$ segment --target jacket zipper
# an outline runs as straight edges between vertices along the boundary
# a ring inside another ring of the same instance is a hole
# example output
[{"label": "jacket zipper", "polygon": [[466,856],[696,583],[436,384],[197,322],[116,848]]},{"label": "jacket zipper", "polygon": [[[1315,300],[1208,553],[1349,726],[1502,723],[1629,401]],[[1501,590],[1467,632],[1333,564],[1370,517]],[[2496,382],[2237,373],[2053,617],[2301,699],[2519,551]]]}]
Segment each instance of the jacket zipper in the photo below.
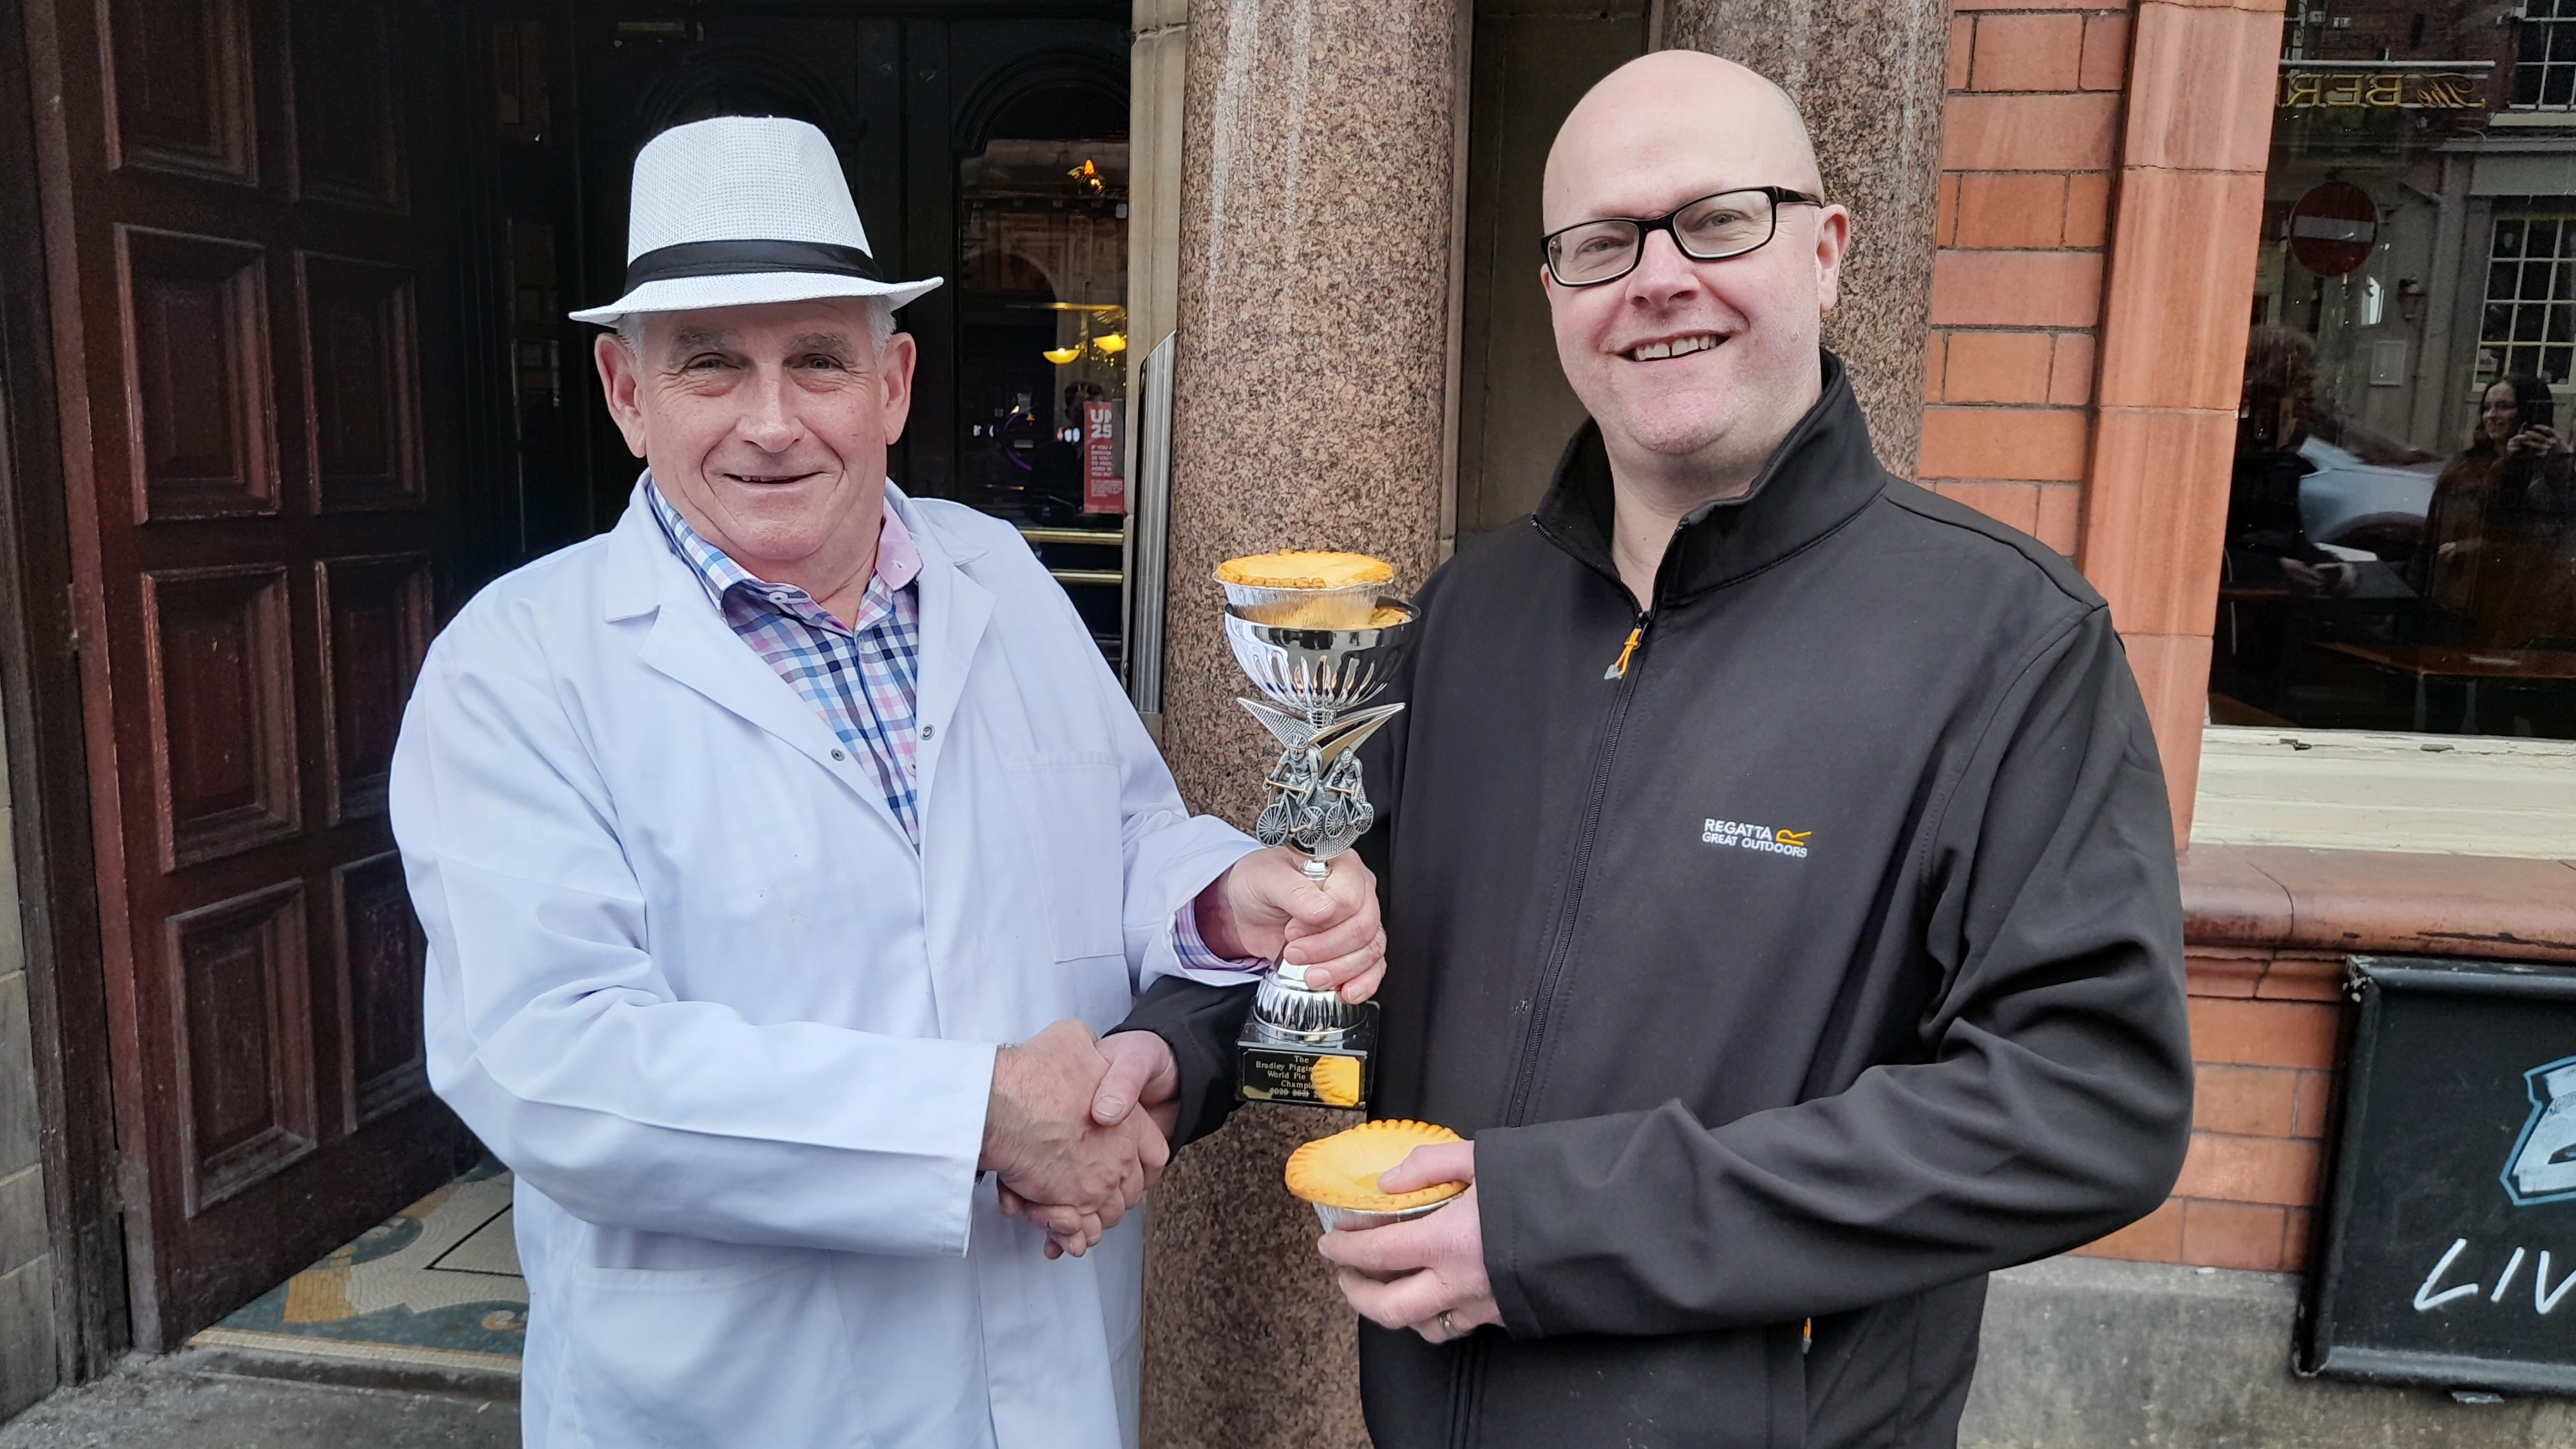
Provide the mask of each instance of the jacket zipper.
[{"label": "jacket zipper", "polygon": [[1618,658],[1605,673],[1604,680],[1614,682],[1614,691],[1569,873],[1567,897],[1531,1007],[1503,1123],[1505,1127],[1521,1126],[1537,1070],[1539,1052],[1556,994],[1566,968],[1621,729],[1634,689],[1634,668],[1654,618],[1652,611],[1639,611]]}]

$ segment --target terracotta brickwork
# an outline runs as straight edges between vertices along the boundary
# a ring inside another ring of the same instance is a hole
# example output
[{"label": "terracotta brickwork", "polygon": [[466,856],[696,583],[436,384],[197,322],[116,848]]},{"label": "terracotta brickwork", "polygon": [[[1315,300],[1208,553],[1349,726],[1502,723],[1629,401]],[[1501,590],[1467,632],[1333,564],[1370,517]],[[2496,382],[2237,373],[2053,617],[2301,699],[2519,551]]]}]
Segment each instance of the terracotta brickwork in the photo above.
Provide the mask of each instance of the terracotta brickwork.
[{"label": "terracotta brickwork", "polygon": [[2281,20],[2281,0],[1954,0],[1919,476],[1928,484],[2070,553],[2110,601],[2146,695],[2171,782],[2177,837],[2187,838],[2197,767],[2234,414],[2253,275]]},{"label": "terracotta brickwork", "polygon": [[2090,1256],[2266,1271],[2299,1271],[2305,1264],[2311,1213],[2321,1188],[2321,1164],[2342,1016],[2342,956],[2303,952],[2195,949],[2188,963],[2196,1079],[2193,1140],[2175,1193],[2160,1210],[2082,1251]]},{"label": "terracotta brickwork", "polygon": [[1920,471],[1923,481],[2072,555],[2077,551],[2081,500],[2091,449],[2093,392],[2131,15],[2118,6],[2036,7],[2031,0],[1957,0],[1952,24]]}]

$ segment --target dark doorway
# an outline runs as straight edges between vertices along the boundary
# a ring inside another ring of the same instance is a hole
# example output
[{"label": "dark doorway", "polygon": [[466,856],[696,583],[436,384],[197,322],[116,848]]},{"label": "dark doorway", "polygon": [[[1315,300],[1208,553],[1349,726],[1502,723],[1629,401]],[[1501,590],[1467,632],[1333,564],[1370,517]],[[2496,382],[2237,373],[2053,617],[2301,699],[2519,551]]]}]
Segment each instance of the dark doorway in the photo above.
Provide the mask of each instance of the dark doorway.
[{"label": "dark doorway", "polygon": [[[664,13],[585,6],[579,10],[581,303],[607,299],[622,271],[629,173],[635,151],[665,127],[718,114],[772,114],[810,120],[833,139],[879,262],[892,276],[944,276],[949,282],[898,314],[920,352],[911,422],[889,461],[894,480],[913,495],[957,499],[1015,523],[1064,584],[1114,664],[1120,655],[1123,517],[1086,508],[1082,457],[1087,402],[1123,403],[1129,34],[1123,5],[1064,5],[908,14],[884,8],[738,5]],[[637,468],[595,401],[583,405],[591,528],[605,527],[625,505]],[[563,348],[587,372],[590,329],[566,331]]]}]

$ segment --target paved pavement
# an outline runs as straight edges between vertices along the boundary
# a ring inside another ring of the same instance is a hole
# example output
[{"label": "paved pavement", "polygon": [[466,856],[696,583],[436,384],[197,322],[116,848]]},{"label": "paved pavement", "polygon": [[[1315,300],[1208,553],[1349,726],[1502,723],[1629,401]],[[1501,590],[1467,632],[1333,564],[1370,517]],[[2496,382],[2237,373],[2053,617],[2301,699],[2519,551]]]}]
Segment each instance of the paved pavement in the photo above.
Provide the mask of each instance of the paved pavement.
[{"label": "paved pavement", "polygon": [[366,1386],[277,1375],[301,1373],[294,1366],[252,1364],[230,1355],[191,1351],[155,1359],[136,1358],[107,1378],[50,1397],[0,1430],[0,1449],[345,1449],[513,1449],[520,1443],[516,1397],[506,1387],[483,1384]]}]

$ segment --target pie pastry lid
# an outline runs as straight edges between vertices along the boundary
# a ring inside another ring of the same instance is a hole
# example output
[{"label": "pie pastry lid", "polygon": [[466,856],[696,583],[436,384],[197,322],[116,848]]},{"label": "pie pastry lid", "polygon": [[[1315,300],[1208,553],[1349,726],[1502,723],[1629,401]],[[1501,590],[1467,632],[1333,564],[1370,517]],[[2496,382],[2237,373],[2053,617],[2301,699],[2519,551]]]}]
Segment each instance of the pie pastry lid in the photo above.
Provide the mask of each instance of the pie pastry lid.
[{"label": "pie pastry lid", "polygon": [[1443,1183],[1396,1195],[1376,1190],[1377,1175],[1400,1164],[1417,1147],[1463,1140],[1454,1131],[1436,1124],[1400,1119],[1370,1122],[1300,1146],[1289,1156],[1284,1176],[1290,1192],[1319,1207],[1374,1214],[1393,1213],[1435,1205],[1465,1192],[1466,1183]]},{"label": "pie pastry lid", "polygon": [[1352,552],[1315,550],[1287,550],[1227,559],[1217,567],[1216,576],[1221,583],[1275,590],[1332,590],[1383,585],[1394,579],[1393,565],[1372,556]]}]

